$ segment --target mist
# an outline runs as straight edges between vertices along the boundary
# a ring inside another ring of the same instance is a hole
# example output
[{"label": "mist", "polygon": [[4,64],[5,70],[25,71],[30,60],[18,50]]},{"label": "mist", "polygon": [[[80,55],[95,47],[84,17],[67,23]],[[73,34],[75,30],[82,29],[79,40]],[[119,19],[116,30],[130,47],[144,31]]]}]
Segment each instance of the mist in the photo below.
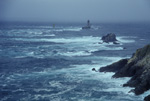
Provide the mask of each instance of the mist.
[{"label": "mist", "polygon": [[3,21],[14,21],[35,22],[84,22],[88,19],[89,19],[93,22],[150,22],[150,4],[148,0],[12,0],[1,0],[0,3],[0,20]]}]

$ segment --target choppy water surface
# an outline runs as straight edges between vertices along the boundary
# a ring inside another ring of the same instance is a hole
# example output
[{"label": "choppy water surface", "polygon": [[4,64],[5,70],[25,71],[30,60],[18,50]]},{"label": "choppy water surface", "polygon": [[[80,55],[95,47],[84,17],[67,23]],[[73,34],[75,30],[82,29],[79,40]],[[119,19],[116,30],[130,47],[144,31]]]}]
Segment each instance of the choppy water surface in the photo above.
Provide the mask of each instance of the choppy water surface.
[{"label": "choppy water surface", "polygon": [[[106,101],[141,101],[146,94],[136,96],[132,93],[128,93],[132,88],[127,87],[123,89],[122,85],[130,78],[122,78],[116,79],[110,77],[115,73],[103,73],[95,72],[91,71],[92,67],[98,69],[103,66],[105,66],[119,60],[119,59],[131,57],[133,52],[138,48],[143,47],[144,45],[149,43],[150,33],[150,25],[148,24],[133,25],[121,24],[104,24],[92,26],[93,28],[89,30],[82,30],[80,25],[76,25],[72,26],[68,25],[59,25],[55,28],[51,28],[48,26],[31,26],[26,26],[19,28],[1,28],[0,31],[0,97],[0,101],[36,101],[34,100],[43,101]],[[116,45],[111,43],[107,43],[99,44],[102,42],[101,37],[109,33],[115,33],[120,44]]]}]

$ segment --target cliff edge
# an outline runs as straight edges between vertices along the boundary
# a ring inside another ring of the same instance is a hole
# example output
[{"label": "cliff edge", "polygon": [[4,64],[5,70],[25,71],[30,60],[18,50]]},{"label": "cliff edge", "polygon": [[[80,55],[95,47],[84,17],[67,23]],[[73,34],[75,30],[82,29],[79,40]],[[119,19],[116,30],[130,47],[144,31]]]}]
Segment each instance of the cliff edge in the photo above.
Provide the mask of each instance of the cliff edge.
[{"label": "cliff edge", "polygon": [[[130,59],[123,59],[119,61],[105,67],[102,67],[98,70],[101,72],[114,72],[116,73],[112,76],[116,78],[121,77],[131,77],[131,78],[127,83],[122,86],[126,87],[124,86],[134,87],[133,91],[132,89],[131,91],[135,93],[137,95],[141,94],[150,89],[150,44],[148,45],[147,45],[142,48],[136,50],[136,51]],[[143,100],[148,101],[148,100],[144,100],[146,99],[149,97],[146,97],[146,98]]]}]

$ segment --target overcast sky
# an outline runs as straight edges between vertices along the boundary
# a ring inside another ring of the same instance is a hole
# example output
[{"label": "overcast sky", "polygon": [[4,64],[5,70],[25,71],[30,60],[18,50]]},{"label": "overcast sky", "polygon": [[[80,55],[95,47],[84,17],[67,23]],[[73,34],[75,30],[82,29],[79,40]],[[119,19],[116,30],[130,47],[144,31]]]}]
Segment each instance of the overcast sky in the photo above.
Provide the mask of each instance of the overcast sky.
[{"label": "overcast sky", "polygon": [[150,21],[150,0],[0,0],[0,20],[15,21],[29,21],[50,22],[84,22],[88,19],[89,19],[93,22],[141,22],[145,21],[146,22]]}]

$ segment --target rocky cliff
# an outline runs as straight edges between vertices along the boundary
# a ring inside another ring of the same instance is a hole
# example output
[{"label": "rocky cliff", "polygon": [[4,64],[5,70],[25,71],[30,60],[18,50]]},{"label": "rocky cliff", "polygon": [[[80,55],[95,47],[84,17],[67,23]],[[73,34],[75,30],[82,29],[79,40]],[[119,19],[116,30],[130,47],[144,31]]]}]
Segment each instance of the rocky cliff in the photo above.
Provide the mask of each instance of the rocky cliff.
[{"label": "rocky cliff", "polygon": [[[126,87],[125,86],[133,87],[135,88],[131,91],[133,92],[137,95],[141,94],[150,89],[150,44],[142,48],[136,50],[136,51],[130,59],[123,59],[117,62],[112,64],[105,67],[102,67],[98,70],[101,72],[114,72],[116,73],[112,76],[116,78],[121,77],[131,77],[131,78],[127,83],[122,86]],[[146,99],[150,98],[150,96],[144,98],[145,101],[150,101],[150,99],[148,100]]]}]

